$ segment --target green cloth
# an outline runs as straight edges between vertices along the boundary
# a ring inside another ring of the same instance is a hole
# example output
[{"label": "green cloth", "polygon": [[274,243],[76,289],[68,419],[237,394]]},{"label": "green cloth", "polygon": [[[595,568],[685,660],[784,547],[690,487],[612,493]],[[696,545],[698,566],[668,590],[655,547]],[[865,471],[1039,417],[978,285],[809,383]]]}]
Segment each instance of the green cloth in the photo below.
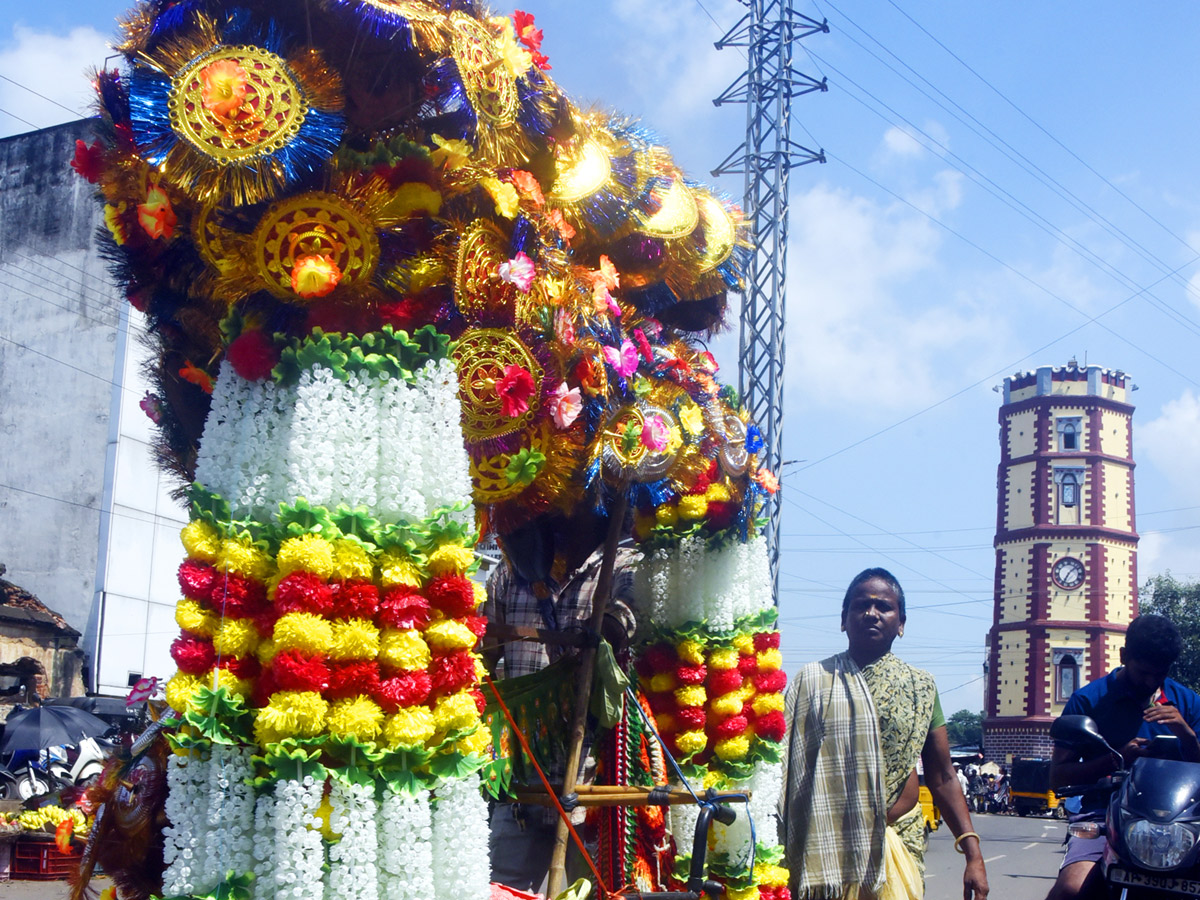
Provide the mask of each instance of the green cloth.
[{"label": "green cloth", "polygon": [[611,644],[601,637],[596,653],[589,710],[603,728],[611,728],[621,721],[624,708],[624,693],[630,685],[630,681],[617,662]]},{"label": "green cloth", "polygon": [[936,728],[946,726],[946,721],[940,701],[940,695],[935,692],[933,715],[931,721],[929,729],[932,733]]},{"label": "green cloth", "polygon": [[796,675],[786,693],[785,718],[788,724],[784,755],[783,792],[780,803],[780,838],[785,850],[794,900],[823,900],[857,895],[860,890],[877,892],[885,877],[884,840],[886,813],[882,758],[877,723],[869,691],[862,674],[847,652],[825,660],[808,664]]},{"label": "green cloth", "polygon": [[[884,762],[886,809],[895,803],[919,759],[929,733],[944,722],[934,679],[929,673],[911,666],[889,653],[861,670],[874,705],[878,723],[880,744]],[[897,821],[893,826],[917,862],[923,876],[926,844],[919,803],[914,810]]]}]

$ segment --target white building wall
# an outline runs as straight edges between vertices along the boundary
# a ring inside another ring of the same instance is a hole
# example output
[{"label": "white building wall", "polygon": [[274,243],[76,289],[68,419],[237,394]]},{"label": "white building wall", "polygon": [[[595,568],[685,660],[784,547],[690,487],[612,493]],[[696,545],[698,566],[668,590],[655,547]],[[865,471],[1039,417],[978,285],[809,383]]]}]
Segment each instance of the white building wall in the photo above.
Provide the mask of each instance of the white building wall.
[{"label": "white building wall", "polygon": [[131,674],[169,675],[174,668],[166,651],[175,631],[171,611],[178,594],[173,574],[183,556],[177,534],[187,515],[168,495],[170,487],[152,464],[151,424],[138,405],[146,389],[139,371],[144,350],[136,338],[141,319],[111,283],[94,238],[102,218],[90,186],[69,167],[76,138],[90,139],[88,123],[79,122],[0,140],[0,561],[8,566],[7,578],[31,591],[81,631],[92,685],[106,693],[123,694]]}]

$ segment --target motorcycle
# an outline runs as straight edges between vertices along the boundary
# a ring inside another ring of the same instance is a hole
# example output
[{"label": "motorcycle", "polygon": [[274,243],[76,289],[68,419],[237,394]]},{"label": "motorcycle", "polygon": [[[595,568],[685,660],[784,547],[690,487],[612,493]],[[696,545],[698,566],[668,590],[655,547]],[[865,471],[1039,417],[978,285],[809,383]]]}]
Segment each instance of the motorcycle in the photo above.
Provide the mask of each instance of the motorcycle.
[{"label": "motorcycle", "polygon": [[117,747],[113,742],[100,738],[89,737],[80,741],[77,747],[57,747],[39,751],[18,751],[12,754],[7,767],[0,769],[0,788],[7,793],[11,789],[7,798],[25,800],[65,788],[85,787],[100,775],[105,762]]},{"label": "motorcycle", "polygon": [[1073,747],[1103,749],[1120,761],[1118,770],[1095,784],[1070,786],[1055,790],[1061,798],[1099,792],[1110,794],[1106,809],[1074,819],[1067,828],[1071,835],[1083,838],[1106,837],[1106,846],[1099,866],[1109,896],[1120,899],[1200,897],[1200,763],[1182,761],[1176,737],[1156,736],[1148,746],[1148,755],[1137,759],[1126,769],[1119,753],[1102,738],[1094,721],[1086,716],[1062,716],[1051,726],[1050,735],[1056,742]]}]

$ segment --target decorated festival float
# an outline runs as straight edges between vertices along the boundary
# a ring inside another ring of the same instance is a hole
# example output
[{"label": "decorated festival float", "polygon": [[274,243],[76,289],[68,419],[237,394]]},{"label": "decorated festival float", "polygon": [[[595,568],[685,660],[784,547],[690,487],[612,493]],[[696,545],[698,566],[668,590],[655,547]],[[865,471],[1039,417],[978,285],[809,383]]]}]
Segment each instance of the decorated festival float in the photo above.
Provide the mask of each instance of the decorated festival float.
[{"label": "decorated festival float", "polygon": [[589,505],[611,519],[609,558],[626,519],[642,558],[636,573],[643,628],[618,723],[599,737],[600,781],[616,799],[600,805],[596,893],[683,890],[697,823],[715,791],[745,798],[732,825],[713,824],[704,842],[708,875],[731,900],[788,897],[772,815],[779,790],[784,680],[764,543],[755,516],[775,477],[757,464],[762,440],[700,341],[723,323],[726,291],[739,288],[747,238],[738,210],[687,178],[652,134],[618,115],[575,107],[554,83],[531,15],[493,16],[467,0],[155,1],[139,5],[122,24],[123,69],[98,72],[99,136],[72,163],[100,192],[113,271],[149,324],[155,388],[142,405],[159,426],[161,463],[179,475],[189,505],[167,716],[94,791],[96,814],[74,896],[101,863],[124,900],[197,897],[481,900],[489,896],[488,797],[538,792],[536,757],[556,715],[582,723],[581,713],[529,704],[486,677],[479,650],[488,639],[474,544],[486,532],[514,554],[529,523]]}]

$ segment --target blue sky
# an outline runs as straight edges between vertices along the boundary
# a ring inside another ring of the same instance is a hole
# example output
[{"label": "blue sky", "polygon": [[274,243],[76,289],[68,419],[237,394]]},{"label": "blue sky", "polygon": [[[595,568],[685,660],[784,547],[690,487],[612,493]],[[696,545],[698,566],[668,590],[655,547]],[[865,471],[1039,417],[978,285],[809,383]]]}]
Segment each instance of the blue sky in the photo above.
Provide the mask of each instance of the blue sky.
[{"label": "blue sky", "polygon": [[[910,621],[898,652],[936,674],[946,710],[981,708],[983,645],[991,621],[998,395],[991,390],[1007,373],[1075,358],[1134,373],[1140,579],[1164,571],[1200,579],[1200,165],[1198,161],[1200,7],[1179,1],[1131,7],[1106,0],[983,4],[927,0],[795,1],[801,13],[830,22],[831,33],[807,38],[796,51],[797,69],[829,80],[830,90],[794,101],[794,139],[826,150],[830,162],[792,173],[785,459],[803,460],[785,469],[781,611],[788,669],[842,648],[837,605],[848,579],[867,565],[886,565],[909,592]],[[627,111],[661,133],[686,169],[701,178],[741,142],[745,110],[710,103],[745,65],[740,52],[711,46],[745,11],[735,0],[530,0],[525,8],[537,16],[556,79],[579,101]],[[103,61],[113,21],[127,5],[113,0],[57,0],[23,5],[0,35],[0,136],[65,121],[88,101],[84,70]],[[728,380],[736,383],[736,335],[715,342]],[[743,186],[732,180],[717,185],[737,198]]]}]

